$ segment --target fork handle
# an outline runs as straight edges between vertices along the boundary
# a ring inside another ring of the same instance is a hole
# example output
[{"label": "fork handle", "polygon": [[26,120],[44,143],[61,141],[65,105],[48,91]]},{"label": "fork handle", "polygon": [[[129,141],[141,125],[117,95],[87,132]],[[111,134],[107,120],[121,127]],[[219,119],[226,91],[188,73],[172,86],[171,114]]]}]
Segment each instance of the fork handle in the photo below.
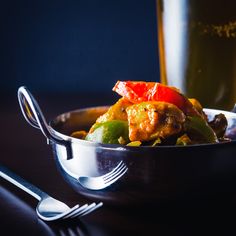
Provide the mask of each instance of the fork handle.
[{"label": "fork handle", "polygon": [[26,192],[40,201],[42,198],[48,196],[47,194],[32,184],[28,182],[14,173],[9,170],[9,169],[2,165],[0,165],[0,176]]}]

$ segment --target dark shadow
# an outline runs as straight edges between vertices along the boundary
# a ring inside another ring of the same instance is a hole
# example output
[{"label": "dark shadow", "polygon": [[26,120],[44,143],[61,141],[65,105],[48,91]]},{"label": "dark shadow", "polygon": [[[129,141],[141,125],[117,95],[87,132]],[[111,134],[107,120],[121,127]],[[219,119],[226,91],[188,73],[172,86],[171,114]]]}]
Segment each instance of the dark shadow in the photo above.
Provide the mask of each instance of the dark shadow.
[{"label": "dark shadow", "polygon": [[[45,236],[58,236],[67,235],[74,236],[91,235],[86,226],[85,223],[76,218],[72,220],[49,222],[45,222],[38,218],[37,214],[34,208],[33,203],[28,204],[22,200],[17,196],[13,193],[4,188],[5,187],[0,186],[0,195],[1,199],[0,204],[0,215],[3,220],[1,223],[0,230],[8,235],[31,235],[38,236],[36,235]],[[35,208],[37,203],[35,200]]]}]

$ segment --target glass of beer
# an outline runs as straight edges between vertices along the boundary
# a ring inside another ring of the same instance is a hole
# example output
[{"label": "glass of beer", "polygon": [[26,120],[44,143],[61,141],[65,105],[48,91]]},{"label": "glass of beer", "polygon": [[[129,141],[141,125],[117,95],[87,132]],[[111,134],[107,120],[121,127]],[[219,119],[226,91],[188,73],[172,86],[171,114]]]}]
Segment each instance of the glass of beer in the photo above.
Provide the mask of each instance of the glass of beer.
[{"label": "glass of beer", "polygon": [[179,88],[185,94],[189,97],[197,98],[204,107],[231,110],[236,102],[236,0],[156,0],[157,11],[158,31],[159,56],[160,64],[160,79],[162,83]]}]

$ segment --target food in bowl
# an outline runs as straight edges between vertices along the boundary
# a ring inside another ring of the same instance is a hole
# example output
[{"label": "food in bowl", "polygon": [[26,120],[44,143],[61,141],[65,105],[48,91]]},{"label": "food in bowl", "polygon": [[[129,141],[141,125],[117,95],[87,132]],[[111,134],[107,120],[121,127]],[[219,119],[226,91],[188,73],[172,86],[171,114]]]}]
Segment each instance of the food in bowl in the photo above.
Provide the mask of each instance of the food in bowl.
[{"label": "food in bowl", "polygon": [[223,113],[216,114],[214,118],[210,120],[204,111],[199,101],[194,98],[188,98],[176,88],[164,85],[160,83],[139,81],[117,81],[112,90],[116,92],[122,97],[103,114],[97,118],[95,122],[88,131],[82,130],[76,130],[72,132],[71,136],[77,138],[83,139],[94,142],[108,144],[117,144],[131,146],[152,146],[175,145],[190,145],[206,143],[214,143],[231,141],[224,136],[228,125],[227,119]]},{"label": "food in bowl", "polygon": [[[209,123],[215,121],[213,129],[218,139],[217,143],[213,143],[200,145],[185,145],[187,146],[175,145],[169,146],[162,143],[155,147],[148,145],[143,141],[139,148],[125,145],[119,145],[105,144],[94,141],[91,142],[84,140],[83,135],[87,136],[89,132],[85,131],[80,132],[80,138],[74,138],[69,135],[74,131],[79,130],[88,130],[112,107],[104,106],[89,107],[66,112],[59,115],[52,120],[47,124],[44,116],[35,99],[29,91],[24,87],[20,87],[18,91],[18,97],[20,104],[21,110],[28,123],[34,127],[39,128],[47,138],[48,142],[51,146],[56,164],[61,174],[71,187],[81,195],[94,200],[104,201],[107,204],[129,207],[134,206],[139,208],[142,206],[146,208],[147,205],[160,205],[181,200],[180,204],[192,202],[194,204],[202,199],[212,201],[216,197],[234,194],[234,187],[236,180],[236,161],[235,157],[236,139],[236,114],[233,112],[204,108],[202,115],[206,114],[209,119]],[[107,188],[97,191],[84,188],[78,181],[79,176],[90,176],[94,177],[106,174],[113,170],[121,161],[129,168],[123,177]],[[227,128],[225,132],[223,128],[218,128],[218,133],[216,127],[220,127],[219,123],[214,118],[220,114],[224,114],[227,120]],[[221,142],[219,137],[231,137],[231,142]],[[188,115],[194,112],[197,114],[193,109],[183,107]],[[216,202],[223,202],[219,198]],[[219,134],[223,131],[224,135]],[[194,107],[198,107],[195,103]],[[180,102],[177,107],[181,105]]]}]

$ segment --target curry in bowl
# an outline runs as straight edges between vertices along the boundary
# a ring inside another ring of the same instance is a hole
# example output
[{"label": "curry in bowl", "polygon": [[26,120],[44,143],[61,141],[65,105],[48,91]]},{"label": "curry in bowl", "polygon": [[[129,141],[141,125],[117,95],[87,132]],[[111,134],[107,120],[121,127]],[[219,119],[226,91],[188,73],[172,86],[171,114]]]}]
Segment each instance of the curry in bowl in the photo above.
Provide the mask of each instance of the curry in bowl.
[{"label": "curry in bowl", "polygon": [[216,114],[211,121],[196,98],[188,98],[176,88],[153,82],[133,81],[118,81],[112,89],[122,97],[104,113],[97,118],[95,122],[88,131],[84,130],[74,130],[70,136],[94,142],[109,144],[118,144],[130,146],[152,146],[175,145],[190,145],[206,143],[210,143],[227,142],[231,140],[225,136],[228,123],[226,118],[223,113]]}]

